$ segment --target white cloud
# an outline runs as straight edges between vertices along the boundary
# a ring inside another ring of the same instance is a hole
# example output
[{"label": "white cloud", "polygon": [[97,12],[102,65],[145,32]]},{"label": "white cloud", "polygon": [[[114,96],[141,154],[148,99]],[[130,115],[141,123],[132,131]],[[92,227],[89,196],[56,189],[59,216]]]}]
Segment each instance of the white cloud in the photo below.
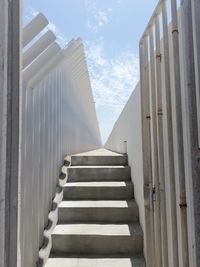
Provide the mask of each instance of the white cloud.
[{"label": "white cloud", "polygon": [[34,8],[30,8],[31,15],[34,17],[39,14],[39,11],[35,10]]},{"label": "white cloud", "polygon": [[59,29],[56,25],[50,22],[47,27],[50,30],[55,34],[57,38],[56,40],[58,44],[62,47],[66,46],[67,42],[68,42],[66,37],[65,36]]},{"label": "white cloud", "polygon": [[34,18],[32,17],[35,17],[39,12],[34,9],[35,8],[30,7],[26,9],[25,12],[25,17],[24,15],[25,20],[25,24],[26,24]]},{"label": "white cloud", "polygon": [[93,0],[85,0],[85,2],[87,13],[87,25],[86,25],[89,30],[93,32],[97,32],[99,28],[100,28],[109,23],[111,17],[113,12],[113,10],[112,8],[108,8],[104,10],[99,10],[98,11],[96,2]]},{"label": "white cloud", "polygon": [[95,20],[97,21],[99,26],[102,26],[108,23],[109,21],[109,19],[112,13],[112,9],[110,8],[109,8],[105,11],[98,11],[96,15],[94,15]]},{"label": "white cloud", "polygon": [[106,58],[104,54],[102,40],[98,43],[86,43],[86,51],[89,71],[91,80],[91,84],[93,89],[95,101],[97,106],[108,106],[113,108],[117,111],[120,112],[126,103],[130,95],[137,83],[139,79],[139,59],[137,55],[135,55],[129,51],[120,54],[114,58]]},{"label": "white cloud", "polygon": [[89,19],[87,22],[87,28],[91,31],[96,33],[98,29],[98,26],[93,24],[92,23]]}]

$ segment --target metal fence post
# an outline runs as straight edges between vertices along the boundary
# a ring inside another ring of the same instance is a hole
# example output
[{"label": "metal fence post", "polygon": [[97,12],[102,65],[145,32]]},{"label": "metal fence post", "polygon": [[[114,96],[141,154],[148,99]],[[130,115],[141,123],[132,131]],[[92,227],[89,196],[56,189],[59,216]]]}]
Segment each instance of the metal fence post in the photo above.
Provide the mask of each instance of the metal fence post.
[{"label": "metal fence post", "polygon": [[154,255],[155,251],[154,234],[153,206],[152,193],[152,176],[151,153],[151,142],[150,119],[149,86],[148,53],[148,47],[147,38],[144,38],[140,44],[140,61],[141,93],[141,109],[142,131],[142,142],[143,164],[144,190],[145,215],[145,228],[146,242],[147,264],[148,267],[154,267],[154,259],[155,259]]},{"label": "metal fence post", "polygon": [[165,77],[165,90],[166,100],[167,132],[168,153],[169,165],[170,188],[171,194],[171,217],[172,227],[173,245],[172,243],[173,251],[173,265],[174,267],[179,266],[178,255],[178,246],[177,223],[176,200],[175,180],[174,163],[174,143],[173,139],[172,120],[171,94],[170,76],[169,53],[168,27],[167,13],[166,6],[166,2],[162,2],[162,10],[163,32],[164,53],[163,57],[164,61]]},{"label": "metal fence post", "polygon": [[188,258],[188,249],[187,226],[187,206],[185,186],[185,178],[184,155],[183,131],[182,114],[182,92],[180,75],[179,40],[178,18],[177,13],[177,5],[176,0],[171,0],[172,22],[172,31],[173,53],[173,60],[174,78],[175,100],[176,108],[175,117],[176,121],[175,125],[176,129],[176,142],[174,142],[177,153],[177,160],[178,178],[177,185],[178,183],[177,194],[177,199],[179,206],[180,210],[181,244],[180,243],[182,253],[181,258],[182,256],[182,263],[185,267],[189,265]]},{"label": "metal fence post", "polygon": [[154,39],[154,35],[153,28],[151,27],[149,35],[150,41],[150,69],[151,91],[151,97],[150,95],[151,101],[151,124],[152,138],[151,142],[152,148],[152,161],[153,179],[154,195],[154,218],[155,232],[154,230],[155,236],[155,266],[159,267],[162,266],[162,257],[161,228],[160,205],[160,187],[158,167],[158,155],[157,132],[157,119],[156,108],[157,104],[156,93],[155,68],[155,64]]},{"label": "metal fence post", "polygon": [[155,29],[156,31],[156,86],[157,92],[156,90],[157,100],[157,121],[158,125],[157,129],[158,133],[158,152],[159,170],[160,192],[160,201],[161,221],[161,225],[162,245],[162,261],[163,267],[168,267],[168,241],[167,230],[166,207],[165,177],[164,166],[164,154],[163,131],[163,109],[162,96],[161,69],[161,64],[162,58],[160,44],[160,26],[159,15],[156,19]]},{"label": "metal fence post", "polygon": [[194,230],[194,241],[193,246],[195,266],[194,267],[200,266],[200,153],[198,139],[198,129],[197,106],[197,96],[195,74],[194,44],[193,39],[193,28],[192,11],[191,0],[183,0],[182,3],[184,29],[183,33],[184,51],[185,73],[185,87],[187,100],[188,114],[188,136],[189,150],[188,150],[191,169],[190,173],[191,177],[188,177],[190,184],[190,188],[189,188],[192,201],[192,207],[189,207],[192,209],[193,217],[192,226]]},{"label": "metal fence post", "polygon": [[19,184],[20,170],[19,166],[20,162],[19,157],[20,140],[21,106],[20,107],[21,99],[21,79],[20,75],[21,61],[20,57],[21,51],[21,0],[10,1],[2,0],[0,3],[0,65],[0,266],[5,267],[15,267],[20,265],[18,252],[17,249],[19,234],[19,219],[18,215],[19,209]]},{"label": "metal fence post", "polygon": [[197,104],[197,108],[198,128],[198,135],[199,149],[200,147],[200,52],[199,54],[200,48],[200,18],[199,14],[200,6],[200,2],[197,0],[191,0],[192,6],[193,34],[194,53],[195,69],[196,89]]}]

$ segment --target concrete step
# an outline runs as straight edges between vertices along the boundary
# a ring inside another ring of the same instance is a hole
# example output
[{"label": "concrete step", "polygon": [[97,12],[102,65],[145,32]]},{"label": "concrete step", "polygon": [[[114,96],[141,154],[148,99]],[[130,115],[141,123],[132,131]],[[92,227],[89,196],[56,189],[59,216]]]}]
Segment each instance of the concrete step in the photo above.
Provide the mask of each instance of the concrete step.
[{"label": "concrete step", "polygon": [[83,256],[77,255],[73,256],[75,257],[57,258],[49,258],[45,266],[46,267],[145,267],[145,261],[143,257],[139,255],[139,256],[136,255],[132,257],[128,257],[120,258],[117,256],[107,257],[105,256],[99,257],[99,255],[91,257],[91,255],[87,256],[81,255]]},{"label": "concrete step", "polygon": [[109,155],[101,156],[85,156],[87,155],[81,156],[77,155],[73,156],[71,156],[71,165],[74,166],[104,166],[108,165],[112,166],[119,165],[127,165],[127,156],[118,154],[118,155],[113,156]]},{"label": "concrete step", "polygon": [[62,201],[59,206],[58,213],[58,217],[59,223],[86,222],[92,223],[95,222],[102,223],[100,222],[107,223],[123,223],[138,222],[139,218],[138,209],[137,205],[135,201],[127,201],[120,201]]},{"label": "concrete step", "polygon": [[67,169],[67,183],[64,187],[63,194],[63,199],[58,208],[58,225],[56,226],[52,235],[52,244],[51,255],[45,267],[112,267],[145,267],[145,262],[143,256],[143,234],[139,222],[138,208],[134,199],[133,187],[130,176],[130,169],[127,165],[127,156],[102,149],[97,150],[71,156],[65,158]]},{"label": "concrete step", "polygon": [[66,200],[120,200],[131,199],[134,197],[133,184],[130,182],[118,181],[120,182],[72,182],[67,183],[64,187],[64,195],[63,199]]},{"label": "concrete step", "polygon": [[129,181],[130,179],[130,167],[128,166],[71,166],[70,168],[69,166],[67,170],[68,174],[68,182],[83,181]]},{"label": "concrete step", "polygon": [[58,225],[56,226],[52,235],[52,254],[66,253],[81,254],[123,254],[135,254],[142,253],[143,249],[143,235],[142,230],[139,224],[77,224],[65,224],[63,225]]}]

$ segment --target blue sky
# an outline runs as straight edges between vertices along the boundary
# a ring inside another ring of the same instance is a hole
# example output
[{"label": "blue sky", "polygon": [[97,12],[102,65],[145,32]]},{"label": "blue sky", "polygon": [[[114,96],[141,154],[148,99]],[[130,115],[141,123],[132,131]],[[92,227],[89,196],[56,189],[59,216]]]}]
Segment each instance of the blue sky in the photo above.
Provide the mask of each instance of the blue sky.
[{"label": "blue sky", "polygon": [[139,40],[150,17],[158,1],[159,0],[24,0],[24,25],[30,21],[36,13],[40,11],[47,17],[50,22],[50,28],[56,33],[59,44],[63,46],[73,38],[81,37],[84,41],[92,87],[103,141],[105,142],[113,126],[124,106],[139,79],[139,65],[138,46]]}]

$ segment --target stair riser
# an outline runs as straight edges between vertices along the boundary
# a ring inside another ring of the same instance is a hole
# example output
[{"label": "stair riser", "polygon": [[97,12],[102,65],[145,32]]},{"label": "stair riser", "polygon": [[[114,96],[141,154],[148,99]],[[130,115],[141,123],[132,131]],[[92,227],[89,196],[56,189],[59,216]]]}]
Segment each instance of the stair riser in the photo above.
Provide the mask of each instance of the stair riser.
[{"label": "stair riser", "polygon": [[65,187],[64,190],[64,195],[63,200],[126,200],[131,199],[134,197],[133,186],[127,186],[125,187]]},{"label": "stair riser", "polygon": [[89,223],[95,222],[102,223],[100,222],[107,223],[119,223],[138,222],[138,209],[136,208],[59,208],[58,213],[59,223],[68,223],[79,222],[86,223],[91,222]]},{"label": "stair riser", "polygon": [[72,156],[71,159],[71,165],[74,166],[108,166],[127,165],[127,157],[125,156],[92,156],[94,157],[88,156]]},{"label": "stair riser", "polygon": [[128,167],[126,167],[121,169],[119,168],[68,168],[68,182],[83,181],[129,181],[130,179],[130,168]]},{"label": "stair riser", "polygon": [[123,255],[132,254],[137,254],[143,252],[143,238],[140,236],[101,236],[97,236],[91,235],[89,236],[85,235],[52,235],[52,254],[59,253],[85,254],[125,254]]}]

